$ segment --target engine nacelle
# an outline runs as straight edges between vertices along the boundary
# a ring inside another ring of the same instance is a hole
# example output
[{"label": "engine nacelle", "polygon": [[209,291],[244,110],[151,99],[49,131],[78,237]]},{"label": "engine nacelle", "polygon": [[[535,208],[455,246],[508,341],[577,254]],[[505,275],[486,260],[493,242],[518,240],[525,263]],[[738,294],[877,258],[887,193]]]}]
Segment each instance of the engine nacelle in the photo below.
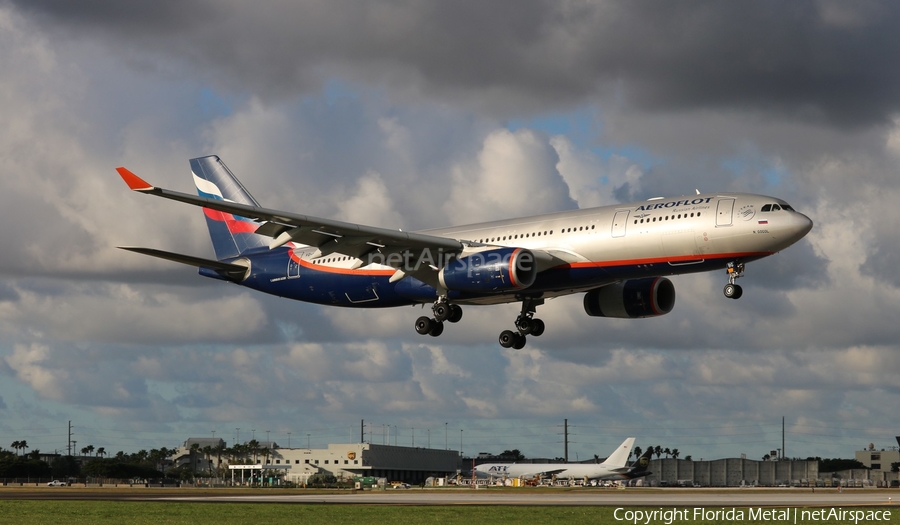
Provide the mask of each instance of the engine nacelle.
[{"label": "engine nacelle", "polygon": [[618,318],[638,318],[659,316],[669,313],[675,305],[675,288],[671,281],[663,277],[634,279],[592,290],[586,293],[584,299],[584,308],[588,316]]},{"label": "engine nacelle", "polygon": [[527,288],[533,284],[537,275],[536,259],[532,251],[522,248],[499,248],[476,253],[450,261],[438,274],[440,284],[446,289],[475,293],[501,292]]}]

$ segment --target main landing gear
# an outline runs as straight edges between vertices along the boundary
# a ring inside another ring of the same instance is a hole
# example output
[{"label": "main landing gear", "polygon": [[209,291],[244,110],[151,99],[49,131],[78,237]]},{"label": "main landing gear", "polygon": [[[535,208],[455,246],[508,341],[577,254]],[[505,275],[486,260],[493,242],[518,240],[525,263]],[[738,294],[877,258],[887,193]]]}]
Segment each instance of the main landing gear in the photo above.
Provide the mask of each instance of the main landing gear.
[{"label": "main landing gear", "polygon": [[533,317],[536,311],[536,307],[544,303],[543,299],[524,299],[522,302],[522,308],[520,313],[515,322],[516,330],[518,331],[504,330],[499,337],[499,343],[504,348],[523,349],[526,343],[526,335],[530,334],[536,337],[540,336],[545,331],[545,325],[543,321]]},{"label": "main landing gear", "polygon": [[416,321],[415,326],[416,331],[421,335],[429,335],[436,337],[442,334],[444,326],[444,321],[455,323],[461,320],[463,314],[462,309],[458,305],[450,304],[444,296],[435,302],[432,308],[434,317],[430,318],[426,316],[419,317]]},{"label": "main landing gear", "polygon": [[739,299],[742,295],[743,291],[740,285],[734,284],[737,278],[743,277],[744,271],[744,264],[740,262],[731,262],[727,264],[728,284],[726,284],[723,291],[725,296],[732,299]]}]

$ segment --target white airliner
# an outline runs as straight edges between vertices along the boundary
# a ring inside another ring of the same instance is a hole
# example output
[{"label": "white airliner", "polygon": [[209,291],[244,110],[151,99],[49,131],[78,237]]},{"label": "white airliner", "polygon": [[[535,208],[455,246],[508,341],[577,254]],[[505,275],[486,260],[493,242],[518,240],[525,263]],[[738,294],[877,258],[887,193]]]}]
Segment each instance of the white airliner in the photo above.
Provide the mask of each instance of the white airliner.
[{"label": "white airliner", "polygon": [[633,448],[635,437],[628,437],[607,459],[600,463],[548,463],[544,464],[516,463],[495,463],[478,465],[474,467],[476,477],[500,479],[550,477],[578,479],[633,479],[651,474],[647,469],[652,451],[648,450],[630,466],[626,464]]},{"label": "white airliner", "polygon": [[746,263],[774,254],[801,240],[812,228],[812,221],[780,199],[760,195],[731,193],[682,196],[416,232],[406,232],[262,208],[216,155],[190,160],[193,181],[200,196],[154,187],[123,167],[116,169],[130,189],[203,207],[217,261],[147,248],[122,247],[129,250],[198,267],[201,275],[227,281],[278,296],[325,305],[368,308],[431,304],[433,316],[418,317],[414,327],[420,335],[440,336],[445,322],[456,323],[462,318],[461,306],[522,302],[514,330],[504,330],[498,338],[502,347],[523,348],[527,335],[540,336],[546,325],[535,316],[536,308],[550,298],[583,292],[585,314],[596,317],[641,318],[670,313],[675,301],[674,285],[665,276],[716,270],[727,271],[726,297],[737,299],[743,291],[734,281],[743,276]]}]

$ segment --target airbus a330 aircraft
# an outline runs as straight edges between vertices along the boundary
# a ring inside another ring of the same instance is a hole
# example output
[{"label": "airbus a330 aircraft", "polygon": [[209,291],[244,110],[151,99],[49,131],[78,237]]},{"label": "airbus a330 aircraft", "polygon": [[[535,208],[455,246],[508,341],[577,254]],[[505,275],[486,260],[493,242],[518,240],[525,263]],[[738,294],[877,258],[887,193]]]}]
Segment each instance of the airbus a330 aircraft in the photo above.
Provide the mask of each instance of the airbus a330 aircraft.
[{"label": "airbus a330 aircraft", "polygon": [[637,319],[670,313],[675,303],[675,286],[664,276],[726,269],[725,297],[737,299],[743,291],[734,281],[744,275],[745,264],[773,254],[797,242],[812,229],[812,221],[778,198],[748,194],[698,194],[423,231],[405,232],[262,208],[216,155],[190,160],[192,174],[199,196],[154,187],[123,167],[116,169],[132,190],[200,206],[204,210],[217,261],[153,249],[122,247],[128,250],[198,267],[201,275],[236,283],[265,293],[325,305],[368,308],[431,304],[433,315],[418,317],[414,327],[420,335],[440,336],[445,322],[456,323],[462,318],[461,306],[522,302],[514,330],[504,330],[498,338],[502,347],[523,348],[528,335],[541,336],[546,325],[535,316],[536,308],[550,298],[582,292],[587,316]]},{"label": "airbus a330 aircraft", "polygon": [[629,467],[627,461],[630,455],[635,441],[635,437],[628,437],[607,459],[600,463],[556,463],[538,464],[516,463],[495,463],[478,465],[474,467],[476,476],[482,478],[530,478],[555,476],[559,478],[584,479],[632,479],[652,474],[647,470],[652,450],[648,450]]}]

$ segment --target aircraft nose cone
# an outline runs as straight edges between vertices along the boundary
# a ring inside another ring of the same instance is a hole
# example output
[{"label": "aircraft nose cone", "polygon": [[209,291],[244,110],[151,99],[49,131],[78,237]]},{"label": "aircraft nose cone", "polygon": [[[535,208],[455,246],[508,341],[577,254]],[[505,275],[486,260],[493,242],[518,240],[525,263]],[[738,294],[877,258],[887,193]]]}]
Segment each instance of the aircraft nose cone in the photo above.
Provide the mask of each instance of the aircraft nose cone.
[{"label": "aircraft nose cone", "polygon": [[797,213],[797,221],[798,223],[797,228],[798,238],[801,238],[810,232],[813,227],[813,221],[808,217],[802,214]]},{"label": "aircraft nose cone", "polygon": [[791,214],[791,218],[785,226],[785,231],[791,243],[797,242],[810,232],[813,226],[813,222],[808,216],[795,212]]}]

